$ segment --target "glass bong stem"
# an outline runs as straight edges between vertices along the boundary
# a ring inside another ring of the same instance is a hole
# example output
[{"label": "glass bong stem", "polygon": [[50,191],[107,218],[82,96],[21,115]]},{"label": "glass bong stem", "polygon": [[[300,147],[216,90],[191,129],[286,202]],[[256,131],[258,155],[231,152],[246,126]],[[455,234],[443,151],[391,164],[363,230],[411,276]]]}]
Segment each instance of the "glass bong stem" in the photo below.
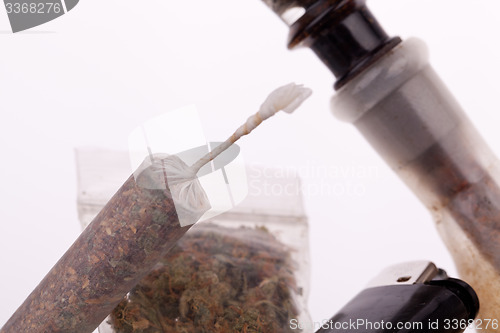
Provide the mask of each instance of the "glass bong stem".
[{"label": "glass bong stem", "polygon": [[[500,167],[497,159],[453,96],[429,64],[426,46],[422,41],[413,38],[403,41],[397,37],[389,37],[366,6],[366,0],[263,0],[290,27],[289,48],[308,46],[337,78],[334,88],[336,92],[331,101],[331,108],[336,117],[353,124],[430,211],[435,219],[438,230],[453,257],[461,277],[475,288],[481,303],[480,317],[486,320],[500,320]],[[491,326],[483,331],[493,332],[499,329]]]}]

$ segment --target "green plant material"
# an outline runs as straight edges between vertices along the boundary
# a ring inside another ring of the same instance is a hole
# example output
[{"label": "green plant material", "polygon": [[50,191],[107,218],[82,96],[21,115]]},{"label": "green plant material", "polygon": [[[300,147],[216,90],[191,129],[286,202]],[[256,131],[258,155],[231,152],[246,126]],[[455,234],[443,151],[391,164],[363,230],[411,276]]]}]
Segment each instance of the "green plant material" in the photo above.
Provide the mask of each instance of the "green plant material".
[{"label": "green plant material", "polygon": [[216,332],[220,333],[233,332],[291,332],[289,325],[291,319],[297,318],[298,310],[294,301],[294,294],[300,294],[294,275],[294,266],[289,250],[264,228],[250,229],[246,228],[230,229],[211,224],[197,226],[185,235],[154,270],[138,284],[114,310],[107,322],[119,333],[142,333],[165,332],[201,333]]},{"label": "green plant material", "polygon": [[181,227],[170,191],[166,184],[164,161],[159,159],[154,162],[136,177],[131,176],[105,206],[24,302],[1,329],[0,333],[92,333],[129,291],[141,281],[186,232],[191,226]]}]

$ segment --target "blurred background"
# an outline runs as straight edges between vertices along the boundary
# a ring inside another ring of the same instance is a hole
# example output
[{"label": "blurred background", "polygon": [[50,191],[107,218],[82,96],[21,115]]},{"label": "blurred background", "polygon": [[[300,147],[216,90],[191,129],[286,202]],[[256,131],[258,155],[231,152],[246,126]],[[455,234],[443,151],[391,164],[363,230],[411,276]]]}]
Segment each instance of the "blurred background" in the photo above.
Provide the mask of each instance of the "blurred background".
[{"label": "blurred background", "polygon": [[[311,284],[308,307],[315,322],[328,319],[385,267],[403,261],[424,259],[433,261],[452,275],[456,274],[452,260],[437,234],[430,215],[352,126],[336,120],[329,111],[329,100],[332,95],[334,78],[309,49],[288,51],[286,47],[288,28],[259,0],[175,1],[85,0],[69,13],[49,23],[18,34],[11,34],[6,11],[0,11],[0,90],[1,110],[0,150],[1,154],[0,219],[0,327],[4,323],[78,236],[80,231],[76,207],[76,188],[75,147],[86,146],[126,150],[129,133],[143,121],[160,114],[192,103],[198,107],[207,140],[221,141],[254,112],[272,89],[289,82],[303,83],[313,89],[314,95],[292,116],[280,114],[240,142],[245,163],[271,167],[301,175],[306,209],[310,224]],[[496,153],[500,154],[500,114],[497,101],[500,51],[498,38],[500,1],[491,0],[396,0],[372,1],[368,5],[390,35],[421,38],[428,44],[432,63]]]}]

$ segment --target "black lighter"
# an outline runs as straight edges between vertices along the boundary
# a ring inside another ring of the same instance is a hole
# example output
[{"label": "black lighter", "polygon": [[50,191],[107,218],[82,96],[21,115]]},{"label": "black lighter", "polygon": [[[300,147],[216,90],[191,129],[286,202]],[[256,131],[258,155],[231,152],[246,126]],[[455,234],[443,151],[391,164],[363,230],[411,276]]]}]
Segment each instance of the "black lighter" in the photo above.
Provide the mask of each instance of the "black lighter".
[{"label": "black lighter", "polygon": [[479,309],[479,301],[475,292],[468,284],[463,281],[448,277],[445,271],[436,267],[432,262],[409,262],[389,267],[383,271],[362,291],[329,320],[323,322],[317,333],[342,332],[372,333],[377,332],[402,332],[409,333],[418,332],[449,333],[462,332],[469,327],[473,327],[475,323],[474,319]]}]

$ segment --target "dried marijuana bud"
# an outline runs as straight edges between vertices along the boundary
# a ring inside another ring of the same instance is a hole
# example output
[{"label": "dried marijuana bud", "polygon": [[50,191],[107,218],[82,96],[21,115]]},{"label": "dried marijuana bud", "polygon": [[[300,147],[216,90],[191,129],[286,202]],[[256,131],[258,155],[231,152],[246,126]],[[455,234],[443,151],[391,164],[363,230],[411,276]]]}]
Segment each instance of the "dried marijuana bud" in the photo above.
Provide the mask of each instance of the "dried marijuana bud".
[{"label": "dried marijuana bud", "polygon": [[211,224],[205,225],[201,224],[189,231],[163,259],[160,265],[139,283],[113,311],[108,321],[116,333],[140,333],[177,332],[192,333],[272,332],[276,333],[291,332],[289,324],[291,319],[297,318],[298,310],[293,297],[300,293],[294,275],[294,264],[290,256],[290,251],[266,230],[261,228],[253,229],[243,228],[237,229],[225,228]]},{"label": "dried marijuana bud", "polygon": [[[158,262],[166,253],[210,207],[207,197],[196,176],[199,169],[243,136],[248,134],[263,121],[281,110],[291,113],[311,94],[310,89],[291,83],[272,92],[257,112],[224,143],[192,166],[188,167],[179,157],[171,156],[165,158],[152,156],[129,178],[9,320],[1,329],[0,333],[45,333],[49,332],[90,333],[97,327],[122,299]],[[274,280],[257,279],[250,270],[260,268],[247,263],[249,271],[241,267],[234,269],[228,266],[228,276],[235,281],[225,280],[227,285],[219,284],[199,295],[194,292],[183,292],[183,298],[177,306],[180,316],[175,326],[193,321],[197,327],[209,326],[213,315],[222,323],[214,323],[216,328],[226,329],[226,322],[219,318],[239,317],[237,327],[244,331],[281,325],[291,312],[290,296],[286,293],[291,278],[277,273],[282,265],[286,269],[284,253],[275,252],[275,267],[262,267],[271,270],[264,275]],[[157,320],[158,326],[151,326],[148,317],[141,317],[130,326],[133,331],[152,327],[157,331],[164,328],[165,322]],[[201,286],[210,285],[210,276],[202,270],[194,277],[188,276]],[[251,300],[252,308],[226,303],[234,297]],[[221,314],[214,302],[213,296],[231,306]],[[127,307],[122,312],[122,318],[136,311]],[[127,320],[117,321],[117,327],[127,327]],[[274,285],[275,292],[262,293]],[[209,245],[206,240],[199,240],[204,247]],[[244,258],[242,254],[233,260]],[[191,318],[194,310],[197,318]],[[237,290],[236,295],[228,294]],[[258,261],[258,257],[248,259]],[[254,286],[255,282],[264,285]]]}]

